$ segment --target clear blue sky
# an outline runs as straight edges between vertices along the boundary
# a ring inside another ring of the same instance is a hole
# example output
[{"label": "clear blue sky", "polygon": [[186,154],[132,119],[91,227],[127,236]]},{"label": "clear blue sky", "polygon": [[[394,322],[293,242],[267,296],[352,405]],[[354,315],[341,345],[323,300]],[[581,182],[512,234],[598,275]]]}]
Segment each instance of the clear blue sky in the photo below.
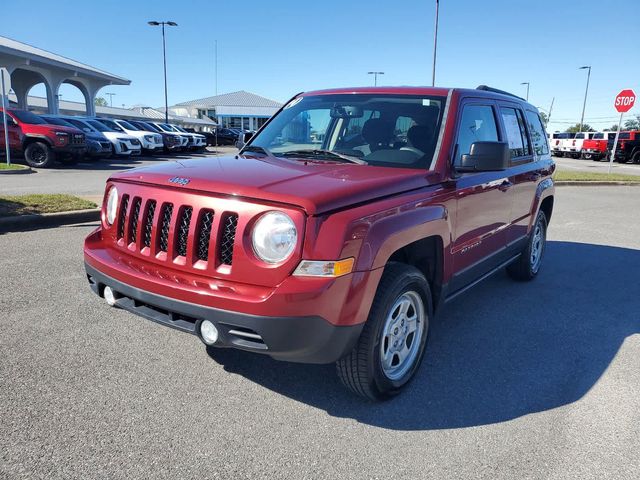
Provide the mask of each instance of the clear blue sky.
[{"label": "clear blue sky", "polygon": [[[169,28],[167,41],[169,104],[214,94],[214,40],[218,41],[218,93],[244,89],[282,102],[298,91],[338,86],[369,85],[374,79],[365,73],[371,70],[385,71],[379,82],[388,85],[430,85],[435,0],[367,0],[308,2],[289,0],[226,2],[200,0],[176,2],[163,0],[143,1],[30,0],[27,4],[15,1],[4,4],[1,34],[89,64],[133,80],[130,86],[103,89],[116,93],[113,106],[141,104],[157,106],[164,104],[160,28],[147,26],[147,20],[174,20],[180,27]],[[555,96],[550,130],[563,129],[579,120],[587,74],[580,65],[593,66],[585,120],[595,127],[606,127],[618,121],[612,105],[615,94],[625,86],[640,92],[640,29],[637,25],[638,0],[579,1],[551,0],[441,0],[437,76],[436,85],[474,87],[483,83],[525,96],[525,87],[519,83],[530,81],[530,102],[547,110]],[[80,99],[79,92],[69,85],[60,89],[64,99]]]}]

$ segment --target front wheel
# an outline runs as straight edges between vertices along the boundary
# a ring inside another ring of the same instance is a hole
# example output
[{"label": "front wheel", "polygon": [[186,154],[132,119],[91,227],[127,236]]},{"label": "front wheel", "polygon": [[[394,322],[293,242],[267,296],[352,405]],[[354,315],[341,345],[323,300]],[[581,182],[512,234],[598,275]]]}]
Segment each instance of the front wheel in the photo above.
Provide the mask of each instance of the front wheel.
[{"label": "front wheel", "polygon": [[432,314],[432,301],[429,285],[423,274],[415,267],[399,263],[390,263],[386,266],[367,321],[358,342],[352,351],[337,362],[338,375],[345,386],[356,394],[372,400],[386,399],[398,393],[412,379],[423,358],[429,330],[429,319]]},{"label": "front wheel", "polygon": [[514,279],[520,281],[529,281],[536,277],[542,264],[542,260],[546,245],[547,220],[544,212],[540,211],[538,214],[526,247],[523,251],[518,259],[507,267],[508,274]]},{"label": "front wheel", "polygon": [[41,142],[33,142],[27,146],[24,152],[25,160],[29,166],[37,168],[45,168],[51,166],[55,160],[55,154],[48,144]]}]

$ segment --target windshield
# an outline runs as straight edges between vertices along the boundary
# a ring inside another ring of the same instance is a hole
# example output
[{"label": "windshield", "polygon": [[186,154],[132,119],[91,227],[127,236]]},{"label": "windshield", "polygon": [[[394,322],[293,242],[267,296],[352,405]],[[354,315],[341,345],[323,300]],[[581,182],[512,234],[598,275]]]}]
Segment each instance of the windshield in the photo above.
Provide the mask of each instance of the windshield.
[{"label": "windshield", "polygon": [[[124,130],[118,125],[114,122],[110,120],[106,119],[100,119],[100,120],[96,122],[101,123],[107,126],[109,131],[124,132]],[[92,126],[95,123],[91,122]]]},{"label": "windshield", "polygon": [[42,116],[41,118],[48,124],[62,126],[74,128],[76,128],[76,127],[67,121],[59,118],[53,117]]},{"label": "windshield", "polygon": [[136,127],[137,125],[140,129],[155,132],[159,132],[159,129],[153,125],[145,122],[136,122]]},{"label": "windshield", "polygon": [[298,156],[305,159],[312,155],[313,159],[335,161],[338,155],[361,160],[369,165],[409,168],[425,168],[430,165],[437,141],[446,97],[372,94],[363,95],[339,94],[335,95],[321,95],[295,98],[250,142],[250,146],[263,149],[276,156],[287,157]]},{"label": "windshield", "polygon": [[172,125],[168,124],[162,124],[162,126],[166,131],[171,132],[179,132],[179,130]]},{"label": "windshield", "polygon": [[111,122],[116,128],[109,126],[105,123],[95,120],[89,120],[88,123],[99,131],[101,132],[105,132],[122,131],[122,129],[116,125]]},{"label": "windshield", "polygon": [[72,119],[68,119],[67,121],[77,128],[78,128],[88,133],[90,133],[94,132],[94,131],[89,124],[84,122],[80,120]]},{"label": "windshield", "polygon": [[187,132],[184,128],[178,126],[174,126],[174,128],[175,128],[179,131],[185,133],[189,133],[191,132]]},{"label": "windshield", "polygon": [[23,110],[10,110],[10,113],[17,118],[20,122],[28,124],[47,124],[43,119],[29,111]]},{"label": "windshield", "polygon": [[139,129],[131,124],[125,121],[121,120],[120,119],[117,123],[122,127],[127,130],[136,131],[140,130]]}]

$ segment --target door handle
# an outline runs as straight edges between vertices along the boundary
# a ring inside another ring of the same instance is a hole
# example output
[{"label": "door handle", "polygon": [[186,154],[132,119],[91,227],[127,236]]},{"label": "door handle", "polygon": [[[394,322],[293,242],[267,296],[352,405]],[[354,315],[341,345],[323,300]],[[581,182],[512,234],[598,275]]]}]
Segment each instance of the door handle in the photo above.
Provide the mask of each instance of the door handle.
[{"label": "door handle", "polygon": [[513,183],[508,180],[504,180],[498,187],[499,190],[503,192],[505,192],[510,189],[513,185]]}]

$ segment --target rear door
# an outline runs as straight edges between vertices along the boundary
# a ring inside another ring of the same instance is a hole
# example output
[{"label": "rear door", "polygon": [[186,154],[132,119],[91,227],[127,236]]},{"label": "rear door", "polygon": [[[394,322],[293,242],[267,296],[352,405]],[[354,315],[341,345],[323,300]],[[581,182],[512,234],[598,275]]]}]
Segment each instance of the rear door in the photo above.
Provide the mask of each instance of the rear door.
[{"label": "rear door", "polygon": [[[452,247],[452,253],[455,273],[451,280],[450,289],[452,293],[469,284],[495,267],[505,260],[503,255],[506,244],[506,231],[511,215],[511,197],[508,173],[504,171],[490,172],[463,173],[456,180],[456,190],[457,206]],[[497,106],[493,100],[485,99],[467,99],[462,101],[458,120],[453,163],[454,167],[460,163],[462,155],[470,153],[471,144],[477,141],[504,141],[497,119]]]},{"label": "rear door", "polygon": [[538,186],[548,167],[550,160],[550,154],[542,123],[537,112],[530,110],[523,110],[517,103],[500,103],[500,119],[507,137],[511,154],[510,171],[510,180],[513,184],[513,202],[509,227],[506,234],[507,249],[511,251],[518,251],[520,247],[526,240],[530,225],[532,221],[532,212]]}]

